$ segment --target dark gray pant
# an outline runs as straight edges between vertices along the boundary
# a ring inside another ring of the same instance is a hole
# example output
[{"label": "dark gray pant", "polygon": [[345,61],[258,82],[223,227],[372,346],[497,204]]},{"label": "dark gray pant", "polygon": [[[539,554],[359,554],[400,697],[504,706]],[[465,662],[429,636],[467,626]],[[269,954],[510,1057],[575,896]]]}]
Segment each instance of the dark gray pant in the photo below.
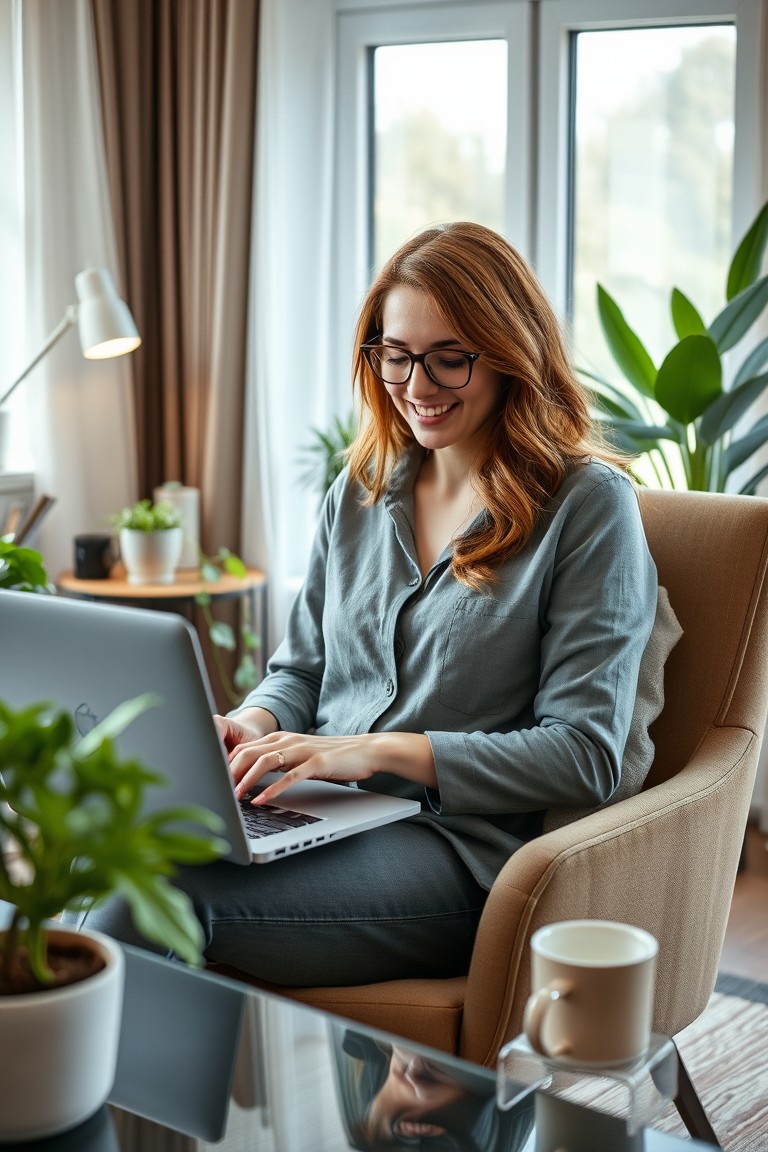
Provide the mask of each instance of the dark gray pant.
[{"label": "dark gray pant", "polygon": [[[477,925],[486,896],[446,839],[429,827],[405,820],[265,865],[242,866],[224,863],[183,870],[175,881],[191,898],[205,933],[204,953],[209,960],[230,964],[268,982],[295,986],[359,984],[406,977],[447,977],[467,971]],[[135,932],[124,904],[114,900],[79,917],[78,922],[128,943],[149,947]]]}]

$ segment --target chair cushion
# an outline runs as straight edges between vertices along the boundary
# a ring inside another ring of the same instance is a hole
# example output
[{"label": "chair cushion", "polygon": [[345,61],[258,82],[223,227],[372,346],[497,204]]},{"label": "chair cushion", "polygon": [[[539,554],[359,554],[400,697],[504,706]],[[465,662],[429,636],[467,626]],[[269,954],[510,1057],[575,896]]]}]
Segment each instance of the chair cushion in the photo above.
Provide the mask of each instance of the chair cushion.
[{"label": "chair cushion", "polygon": [[[606,803],[613,804],[639,792],[650,770],[654,755],[654,745],[649,733],[649,727],[661,712],[664,702],[664,667],[670,653],[682,635],[682,629],[671,605],[666,588],[659,586],[655,622],[640,664],[634,711],[622,761],[622,770],[619,785]],[[549,809],[545,816],[543,830],[547,832],[584,816],[597,809],[557,809]]]},{"label": "chair cushion", "polygon": [[464,1000],[467,982],[467,976],[439,979],[412,978],[358,986],[298,988],[280,986],[262,981],[228,965],[208,962],[207,968],[222,975],[248,983],[270,993],[306,1003],[324,1011],[454,1054],[458,1052]]}]

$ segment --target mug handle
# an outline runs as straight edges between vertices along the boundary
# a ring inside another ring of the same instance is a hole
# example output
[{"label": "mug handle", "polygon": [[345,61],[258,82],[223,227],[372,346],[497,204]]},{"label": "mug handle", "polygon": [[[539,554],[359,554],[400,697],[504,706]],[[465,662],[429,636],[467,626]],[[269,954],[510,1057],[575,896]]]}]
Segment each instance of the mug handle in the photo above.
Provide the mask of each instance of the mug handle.
[{"label": "mug handle", "polygon": [[571,1049],[571,1044],[567,1039],[551,1050],[546,1049],[543,1043],[542,1032],[545,1015],[552,1004],[568,996],[573,991],[573,984],[563,980],[554,980],[529,996],[524,1013],[523,1029],[530,1044],[535,1051],[546,1057],[567,1055]]}]

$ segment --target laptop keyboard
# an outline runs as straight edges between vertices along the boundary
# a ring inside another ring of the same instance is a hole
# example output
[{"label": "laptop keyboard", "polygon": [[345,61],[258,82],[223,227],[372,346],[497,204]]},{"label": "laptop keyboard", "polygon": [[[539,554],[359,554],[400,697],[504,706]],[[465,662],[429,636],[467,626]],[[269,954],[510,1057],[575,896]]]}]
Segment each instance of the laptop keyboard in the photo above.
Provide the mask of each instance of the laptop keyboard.
[{"label": "laptop keyboard", "polygon": [[319,822],[322,818],[267,804],[257,807],[253,807],[245,796],[239,803],[248,836],[252,839],[256,839],[283,831],[300,828]]}]

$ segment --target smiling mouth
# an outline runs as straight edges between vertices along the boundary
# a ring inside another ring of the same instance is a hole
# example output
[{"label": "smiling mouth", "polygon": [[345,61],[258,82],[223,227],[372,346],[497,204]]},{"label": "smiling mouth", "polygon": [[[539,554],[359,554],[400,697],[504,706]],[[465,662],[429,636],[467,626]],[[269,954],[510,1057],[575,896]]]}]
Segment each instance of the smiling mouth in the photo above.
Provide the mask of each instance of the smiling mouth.
[{"label": "smiling mouth", "polygon": [[424,418],[434,417],[443,415],[456,405],[454,403],[431,406],[427,406],[419,405],[412,401],[411,404],[417,416]]}]

